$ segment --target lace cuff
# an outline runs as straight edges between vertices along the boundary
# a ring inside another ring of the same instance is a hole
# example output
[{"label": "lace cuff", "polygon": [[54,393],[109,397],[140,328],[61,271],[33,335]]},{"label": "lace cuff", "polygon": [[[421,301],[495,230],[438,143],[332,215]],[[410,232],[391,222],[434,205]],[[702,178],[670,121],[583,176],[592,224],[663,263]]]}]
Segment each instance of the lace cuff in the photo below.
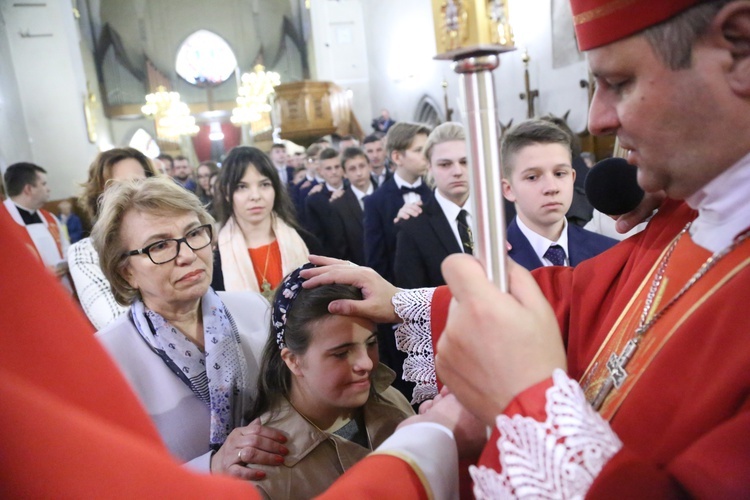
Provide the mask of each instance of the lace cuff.
[{"label": "lace cuff", "polygon": [[607,423],[589,405],[580,386],[559,369],[553,373],[554,385],[546,391],[546,421],[539,422],[531,418],[518,415],[512,417],[501,415],[497,417],[496,422],[500,435],[497,443],[501,468],[500,472],[484,467],[469,467],[474,483],[474,493],[477,499],[530,497],[543,498],[583,498],[596,477],[607,462],[622,448],[622,443]]},{"label": "lace cuff", "polygon": [[408,354],[403,366],[403,380],[416,383],[412,397],[411,404],[417,404],[434,397],[438,394],[436,378],[430,318],[432,298],[435,288],[422,288],[411,290],[404,290],[397,293],[392,300],[395,312],[404,322],[395,330],[396,345],[399,350]]}]

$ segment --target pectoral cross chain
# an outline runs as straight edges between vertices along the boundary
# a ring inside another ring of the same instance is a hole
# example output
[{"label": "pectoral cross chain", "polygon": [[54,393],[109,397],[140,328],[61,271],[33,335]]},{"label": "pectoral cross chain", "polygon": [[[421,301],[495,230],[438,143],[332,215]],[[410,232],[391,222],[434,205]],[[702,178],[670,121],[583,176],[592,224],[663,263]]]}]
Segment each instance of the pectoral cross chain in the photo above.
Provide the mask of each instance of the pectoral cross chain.
[{"label": "pectoral cross chain", "polygon": [[593,408],[598,411],[601,407],[608,394],[615,388],[620,388],[628,376],[628,374],[625,368],[630,360],[633,356],[638,346],[638,339],[630,339],[624,347],[622,352],[619,356],[614,352],[606,363],[606,367],[610,374],[596,395],[593,402],[591,403]]}]

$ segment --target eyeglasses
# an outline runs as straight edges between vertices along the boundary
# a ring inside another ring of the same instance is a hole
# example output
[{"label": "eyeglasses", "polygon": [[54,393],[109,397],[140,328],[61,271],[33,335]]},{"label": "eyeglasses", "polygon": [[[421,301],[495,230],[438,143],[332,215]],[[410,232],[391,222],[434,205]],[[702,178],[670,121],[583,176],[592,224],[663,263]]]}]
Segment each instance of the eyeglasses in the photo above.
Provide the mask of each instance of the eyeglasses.
[{"label": "eyeglasses", "polygon": [[139,250],[133,250],[125,253],[124,257],[134,256],[141,254],[147,255],[154,264],[158,265],[167,263],[177,258],[179,254],[181,243],[185,243],[188,247],[194,251],[200,250],[209,245],[212,241],[212,234],[213,228],[212,224],[205,224],[189,231],[183,238],[175,239],[166,239],[155,242]]}]

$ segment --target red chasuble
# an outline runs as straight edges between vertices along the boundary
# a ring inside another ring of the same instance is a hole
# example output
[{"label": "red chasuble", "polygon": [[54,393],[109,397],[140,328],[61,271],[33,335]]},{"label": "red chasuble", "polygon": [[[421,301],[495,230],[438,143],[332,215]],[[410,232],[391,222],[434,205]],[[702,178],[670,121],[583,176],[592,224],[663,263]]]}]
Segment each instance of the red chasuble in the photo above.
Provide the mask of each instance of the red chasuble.
[{"label": "red chasuble", "polygon": [[[0,313],[0,402],[0,456],[4,457],[0,471],[0,498],[261,498],[251,483],[226,477],[204,475],[192,472],[170,455],[149,418],[112,361],[93,336],[91,326],[64,290],[45,269],[33,251],[25,245],[24,232],[4,210],[0,209],[0,232],[4,236],[0,249]],[[374,455],[363,460],[345,474],[322,498],[426,498],[421,476],[405,461],[389,455]]]},{"label": "red chasuble", "polygon": [[[668,310],[644,337],[651,345],[636,355],[628,366],[629,376],[622,388],[612,392],[601,410],[624,445],[597,477],[588,493],[590,498],[695,496],[703,498],[737,498],[750,496],[750,316],[743,312],[750,294],[750,238],[726,257]],[[611,347],[629,341],[643,309],[643,299],[651,285],[650,277],[660,256],[696,213],[682,203],[666,202],[644,231],[574,268],[552,267],[538,269],[533,274],[556,311],[567,349],[569,376],[586,384],[596,383],[597,374],[588,377],[587,369],[596,358],[600,363],[612,354],[605,349],[595,358],[608,337]],[[684,235],[677,247],[666,273],[668,281],[654,310],[658,311],[710,255]],[[550,384],[548,380],[520,394],[505,413],[520,413],[544,420],[544,391]],[[433,297],[432,332],[443,331],[449,295],[442,291]],[[491,437],[481,463],[498,468],[497,433]]]}]

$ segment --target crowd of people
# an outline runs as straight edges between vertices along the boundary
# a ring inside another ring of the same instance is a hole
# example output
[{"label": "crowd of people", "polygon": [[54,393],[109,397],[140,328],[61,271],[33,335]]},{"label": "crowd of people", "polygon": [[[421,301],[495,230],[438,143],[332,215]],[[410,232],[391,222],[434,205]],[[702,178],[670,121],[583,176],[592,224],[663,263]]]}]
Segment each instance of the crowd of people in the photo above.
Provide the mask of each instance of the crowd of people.
[{"label": "crowd of people", "polygon": [[[623,232],[650,217],[645,229],[621,242],[583,228],[593,213],[574,198],[586,165],[574,135],[554,117],[527,120],[504,132],[500,145],[503,196],[515,209],[508,222],[509,293],[499,292],[474,258],[473,210],[466,132],[459,122],[434,127],[382,118],[372,136],[316,140],[303,153],[290,155],[283,143],[264,151],[244,145],[231,149],[221,163],[203,162],[193,169],[187,156],[150,158],[129,147],[101,152],[92,162],[77,205],[92,226],[89,237],[69,205],[60,207],[64,222],[43,208],[50,198],[44,168],[29,162],[10,165],[4,175],[7,194],[0,220],[7,242],[0,246],[4,286],[2,388],[3,455],[15,457],[0,473],[1,488],[14,496],[142,495],[260,496],[266,498],[358,497],[439,498],[682,496],[732,498],[750,495],[750,395],[748,326],[738,307],[750,282],[750,209],[745,200],[750,182],[750,143],[725,132],[750,124],[750,4],[747,0],[679,1],[608,3],[571,0],[579,44],[587,53],[596,84],[589,125],[594,134],[616,134],[638,170],[638,183],[648,194],[640,206],[617,222]],[[42,456],[65,463],[52,467],[31,467]],[[47,311],[38,315],[42,295]]]}]

